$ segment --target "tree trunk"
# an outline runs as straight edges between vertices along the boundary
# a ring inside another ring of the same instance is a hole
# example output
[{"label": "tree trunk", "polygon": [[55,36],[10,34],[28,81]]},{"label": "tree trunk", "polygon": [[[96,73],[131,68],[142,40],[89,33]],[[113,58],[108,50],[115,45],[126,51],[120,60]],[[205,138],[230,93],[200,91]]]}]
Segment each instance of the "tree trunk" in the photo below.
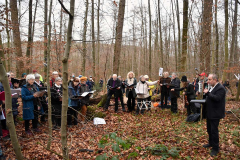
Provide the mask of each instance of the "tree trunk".
[{"label": "tree trunk", "polygon": [[51,145],[52,133],[52,113],[51,98],[50,81],[50,74],[49,76],[50,70],[50,60],[51,44],[51,17],[52,13],[51,15],[52,9],[52,0],[50,0],[49,16],[48,20],[49,30],[48,40],[47,51],[47,77],[46,75],[47,83],[48,99],[48,136],[49,136],[48,138],[47,149],[50,149]]},{"label": "tree trunk", "polygon": [[162,68],[163,66],[163,48],[162,33],[161,21],[160,6],[160,0],[158,0],[158,14],[159,18],[158,16],[159,23],[159,27],[160,37],[160,54],[161,60],[160,63]]},{"label": "tree trunk", "polygon": [[174,47],[175,51],[174,49],[175,53],[175,69],[177,72],[178,68],[177,65],[178,67],[178,55],[176,43],[175,28],[175,17],[173,5],[173,0],[171,0],[172,9],[173,21],[173,29],[174,43]]},{"label": "tree trunk", "polygon": [[218,4],[217,6],[218,0],[215,0],[215,28],[216,42],[215,54],[216,58],[215,62],[216,64],[216,68],[215,66],[216,70],[216,74],[218,75],[219,78],[219,35],[218,30],[217,15],[217,10],[218,6],[217,8]]},{"label": "tree trunk", "polygon": [[[48,43],[47,37],[48,33],[47,24],[48,26],[47,22],[48,23],[47,19],[48,13],[47,15],[48,9],[48,0],[45,0],[44,9],[44,63],[48,64],[47,63],[47,41]],[[47,77],[47,67],[44,67],[44,80],[46,83]]]},{"label": "tree trunk", "polygon": [[2,62],[5,69],[6,67],[5,59],[4,55],[4,51],[2,42],[1,31],[0,34],[0,59],[4,62]]},{"label": "tree trunk", "polygon": [[[36,15],[37,10],[38,0],[36,0],[35,9],[34,14],[34,18],[32,28],[32,34],[31,43],[33,46],[33,41],[35,29],[35,25]],[[30,57],[32,57],[33,52],[33,47],[32,45],[31,50]],[[32,62],[32,58],[31,58],[30,62]]]},{"label": "tree trunk", "polygon": [[240,91],[240,78],[238,81],[238,85],[236,97],[236,101],[240,100],[239,99]]},{"label": "tree trunk", "polygon": [[177,18],[178,30],[178,70],[180,70],[181,66],[180,67],[181,61],[181,36],[180,23],[179,8],[178,0],[176,0],[176,14]]},{"label": "tree trunk", "polygon": [[183,26],[182,41],[182,47],[181,62],[181,70],[179,71],[183,72],[186,72],[187,55],[187,48],[188,32],[188,0],[184,0],[183,3]]},{"label": "tree trunk", "polygon": [[22,60],[22,52],[21,41],[19,28],[18,17],[17,0],[10,0],[11,16],[13,32],[13,35],[15,50],[17,58],[19,58],[19,60],[17,60],[16,75],[16,77],[20,77],[23,72],[24,66],[24,64]]},{"label": "tree trunk", "polygon": [[27,65],[29,65],[26,72],[27,72],[28,75],[30,72],[30,61],[31,57],[30,56],[31,47],[32,37],[32,0],[29,0],[29,20],[28,35],[28,41],[26,55],[28,59],[27,61]]},{"label": "tree trunk", "polygon": [[97,15],[97,73],[98,73],[97,77],[97,81],[101,80],[100,79],[100,69],[99,65],[100,65],[99,61],[100,55],[100,0],[98,0],[98,4]]},{"label": "tree trunk", "polygon": [[8,18],[9,14],[8,1],[9,0],[5,0],[6,8],[7,12],[6,13],[6,26],[7,40],[7,49],[8,47],[7,52],[7,70],[9,70],[10,72],[11,68],[10,53],[9,51],[10,47],[10,38],[9,29],[7,28],[9,28],[8,24],[9,16]]},{"label": "tree trunk", "polygon": [[86,40],[87,26],[88,9],[88,2],[89,4],[88,0],[86,0],[86,7],[84,21],[83,36],[83,47],[82,62],[82,75],[85,75],[85,71],[86,57],[87,50],[86,47]]},{"label": "tree trunk", "polygon": [[149,18],[149,65],[148,63],[149,67],[148,66],[149,70],[149,75],[151,78],[151,66],[152,64],[151,59],[152,55],[151,42],[152,41],[151,38],[152,40],[151,33],[152,35],[151,31],[152,27],[151,26],[152,23],[151,18],[151,7],[150,0],[148,0],[148,4]]},{"label": "tree trunk", "polygon": [[4,88],[5,94],[5,103],[6,117],[6,121],[8,129],[10,133],[11,142],[15,153],[16,155],[16,159],[21,160],[23,160],[24,159],[22,155],[21,148],[18,142],[15,126],[13,118],[12,109],[12,99],[11,92],[8,79],[5,68],[0,58],[0,80],[2,83]]},{"label": "tree trunk", "polygon": [[96,51],[95,53],[95,39],[94,24],[94,0],[92,0],[92,13],[91,17],[92,23],[92,51],[93,65],[92,67],[93,71],[93,76],[95,79],[95,65],[96,67],[95,55]]},{"label": "tree trunk", "polygon": [[118,19],[116,30],[115,44],[114,47],[114,54],[113,69],[113,73],[118,74],[119,74],[119,66],[121,50],[122,38],[122,34],[124,19],[125,4],[125,0],[120,0],[119,6]]},{"label": "tree trunk", "polygon": [[225,28],[224,41],[225,53],[224,60],[225,58],[224,63],[224,67],[222,81],[225,82],[227,78],[227,74],[226,70],[228,69],[228,55],[229,57],[228,52],[228,0],[226,0],[224,1],[225,17]]},{"label": "tree trunk", "polygon": [[[236,38],[237,34],[237,18],[238,8],[238,4],[237,0],[235,0],[235,4],[234,17],[232,29],[232,39],[230,49],[230,61],[229,65],[230,69],[235,65],[234,62],[235,60],[234,59],[235,43],[237,36]],[[230,76],[233,77],[233,76],[234,75]]]},{"label": "tree trunk", "polygon": [[203,62],[201,63],[200,64],[201,68],[207,73],[210,73],[210,69],[211,63],[210,64],[211,46],[211,32],[212,14],[212,9],[213,1],[211,0],[204,0],[203,4],[204,4],[203,16],[202,31],[203,29],[202,36],[202,45],[200,53],[200,62]]},{"label": "tree trunk", "polygon": [[[70,3],[70,14],[68,10],[67,13],[69,14],[69,18],[67,34],[67,41],[65,50],[62,62],[63,64],[63,93],[62,104],[61,129],[61,139],[63,156],[65,159],[69,159],[68,153],[67,140],[67,119],[68,101],[68,64],[69,54],[71,46],[72,36],[72,32],[74,16],[74,12],[75,0],[71,0]],[[63,5],[61,6],[64,8],[65,8]],[[60,3],[60,0],[59,1]],[[65,10],[66,12],[66,9]]]}]

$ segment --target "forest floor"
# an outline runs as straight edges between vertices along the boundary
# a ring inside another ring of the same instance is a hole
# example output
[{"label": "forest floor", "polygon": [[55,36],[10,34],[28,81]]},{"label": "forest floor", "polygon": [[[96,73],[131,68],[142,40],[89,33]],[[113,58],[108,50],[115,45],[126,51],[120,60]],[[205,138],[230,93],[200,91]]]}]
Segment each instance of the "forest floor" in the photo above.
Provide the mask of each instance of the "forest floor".
[{"label": "forest floor", "polygon": [[[195,123],[190,123],[185,121],[186,117],[186,112],[180,100],[179,101],[179,114],[172,114],[169,109],[162,110],[157,107],[148,112],[143,115],[136,115],[133,113],[120,112],[116,113],[114,111],[114,106],[111,106],[105,117],[106,125],[93,125],[93,121],[89,121],[85,124],[80,123],[76,126],[68,127],[68,142],[70,159],[124,159],[211,159],[240,159],[240,122],[231,114],[226,114],[226,117],[220,121],[219,129],[220,141],[220,152],[217,156],[213,158],[209,155],[210,149],[203,148],[202,145],[208,143],[208,137],[206,129],[206,122],[205,120]],[[48,135],[47,124],[41,124],[40,128],[41,132],[35,133],[30,137],[26,137],[24,130],[24,122],[20,121],[16,128],[18,137],[23,155],[27,159],[62,159],[60,129],[53,130],[53,135],[52,140],[51,151],[46,150]],[[4,141],[2,146],[4,155],[9,159],[14,159],[15,155],[10,141]],[[240,107],[240,102],[228,101],[226,105],[226,110],[238,110]],[[85,149],[94,150],[91,152],[85,151],[81,149]],[[97,111],[103,111],[103,108],[97,108]]]}]

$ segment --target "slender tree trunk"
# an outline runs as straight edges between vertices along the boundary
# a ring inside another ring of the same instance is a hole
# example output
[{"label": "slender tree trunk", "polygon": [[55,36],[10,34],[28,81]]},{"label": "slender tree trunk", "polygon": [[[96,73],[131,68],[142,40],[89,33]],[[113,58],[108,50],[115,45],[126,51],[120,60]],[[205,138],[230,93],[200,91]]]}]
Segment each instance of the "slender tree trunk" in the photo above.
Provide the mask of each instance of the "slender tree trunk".
[{"label": "slender tree trunk", "polygon": [[[45,0],[44,9],[44,63],[48,64],[47,63],[47,44],[48,40],[47,39],[48,31],[47,27],[48,23],[47,19],[48,13],[47,15],[48,9],[48,0]],[[46,83],[47,77],[47,67],[44,67],[44,80]]]},{"label": "slender tree trunk", "polygon": [[240,91],[240,78],[238,81],[238,85],[236,97],[236,101],[240,100],[239,99]]},{"label": "slender tree trunk", "polygon": [[178,28],[178,70],[180,70],[181,66],[180,67],[181,61],[181,37],[180,22],[179,9],[179,5],[178,0],[176,0],[176,13]]},{"label": "slender tree trunk", "polygon": [[4,68],[6,68],[6,64],[4,54],[4,50],[2,42],[1,31],[0,33],[0,58],[2,61]]},{"label": "slender tree trunk", "polygon": [[12,21],[13,35],[15,50],[17,58],[19,58],[19,59],[16,64],[17,64],[16,71],[16,76],[19,77],[20,77],[20,76],[23,72],[24,64],[22,60],[22,52],[21,41],[19,28],[18,17],[17,0],[10,0],[11,16]]},{"label": "slender tree trunk", "polygon": [[[38,2],[38,0],[36,0],[35,9],[34,14],[34,18],[32,28],[32,36],[31,41],[32,47],[31,48],[30,57],[32,57],[33,52],[33,41],[35,29],[35,23],[37,10]],[[32,62],[32,58],[31,58],[30,62]]]},{"label": "slender tree trunk", "polygon": [[[67,13],[69,13],[68,29],[67,32],[67,42],[63,58],[62,62],[63,64],[63,93],[62,104],[61,129],[61,136],[62,150],[64,159],[69,159],[67,143],[67,118],[68,100],[68,64],[69,54],[71,46],[72,36],[72,32],[74,16],[74,12],[75,0],[70,0],[70,13],[68,10]],[[65,8],[63,5],[61,6]],[[59,1],[60,3],[60,0]]]},{"label": "slender tree trunk", "polygon": [[152,73],[151,68],[152,63],[151,60],[152,54],[151,43],[152,39],[151,41],[152,37],[151,34],[152,30],[151,23],[152,25],[151,16],[151,7],[150,0],[148,0],[148,4],[149,18],[149,68],[148,66],[149,70],[149,75],[151,78],[151,71]]},{"label": "slender tree trunk", "polygon": [[114,49],[114,59],[113,64],[114,62],[113,69],[113,73],[119,74],[119,66],[121,50],[122,38],[122,34],[124,19],[125,4],[125,0],[120,0],[119,7],[118,17],[118,21],[116,29],[116,35]]},{"label": "slender tree trunk", "polygon": [[87,45],[86,42],[87,26],[87,22],[88,12],[88,2],[89,4],[88,0],[86,0],[86,7],[84,21],[83,36],[83,52],[82,56],[83,54],[82,59],[82,75],[85,75],[85,71],[86,57],[87,50],[86,45]]},{"label": "slender tree trunk", "polygon": [[97,73],[98,73],[97,77],[97,81],[101,80],[100,79],[100,66],[99,68],[100,64],[99,62],[100,60],[99,61],[100,55],[100,0],[98,0],[98,4],[97,15]]},{"label": "slender tree trunk", "polygon": [[93,65],[92,67],[93,71],[93,76],[95,79],[95,68],[96,64],[95,57],[96,52],[95,49],[95,39],[94,24],[94,0],[92,0],[92,13],[91,17],[92,23],[92,51]]},{"label": "slender tree trunk", "polygon": [[162,68],[163,66],[163,48],[162,33],[161,19],[160,8],[160,0],[158,0],[158,14],[159,18],[158,16],[159,23],[159,27],[160,37],[160,54],[161,60],[160,63]]},{"label": "slender tree trunk", "polygon": [[47,51],[47,77],[46,75],[47,81],[48,98],[48,127],[49,125],[48,130],[48,136],[49,136],[48,138],[47,149],[50,149],[52,136],[52,112],[51,99],[50,82],[50,77],[49,72],[50,74],[50,60],[51,44],[51,23],[52,7],[52,0],[50,0],[49,16],[48,20],[49,30],[48,40]]},{"label": "slender tree trunk", "polygon": [[232,39],[230,49],[230,61],[229,66],[230,68],[234,66],[235,65],[234,62],[235,60],[234,59],[235,43],[237,36],[237,18],[238,8],[238,4],[237,0],[235,0],[235,4],[234,17],[232,29]]},{"label": "slender tree trunk", "polygon": [[186,72],[187,56],[187,48],[188,32],[188,0],[184,0],[183,3],[183,26],[182,41],[182,47],[181,62],[181,72]]},{"label": "slender tree trunk", "polygon": [[9,16],[8,18],[9,14],[8,1],[9,0],[5,0],[6,8],[7,12],[6,13],[6,26],[7,40],[7,49],[8,47],[7,52],[7,68],[10,72],[11,68],[10,55],[9,49],[10,51],[10,39],[9,28],[8,24]]},{"label": "slender tree trunk", "polygon": [[175,56],[175,66],[176,64],[175,68],[176,66],[175,70],[177,71],[178,69],[177,65],[178,67],[178,55],[176,43],[175,28],[175,17],[173,5],[173,0],[171,0],[172,9],[173,21],[173,30],[174,42]]},{"label": "slender tree trunk", "polygon": [[226,71],[228,68],[229,59],[228,58],[229,54],[228,56],[228,0],[226,0],[224,1],[225,15],[225,28],[224,41],[225,53],[224,60],[225,58],[224,65],[224,69],[223,74],[222,81],[225,82],[227,78],[227,73]]},{"label": "slender tree trunk", "polygon": [[13,118],[12,109],[12,99],[11,92],[8,79],[4,65],[1,59],[0,60],[0,80],[2,83],[4,88],[5,94],[5,103],[6,117],[6,121],[10,135],[12,146],[16,155],[16,159],[21,160],[23,160],[24,159],[22,154],[20,145],[19,145],[17,136],[14,122]]},{"label": "slender tree trunk", "polygon": [[[29,20],[28,35],[28,41],[26,55],[28,59],[27,61],[27,65],[30,65],[30,58],[31,60],[30,53],[31,49],[32,35],[32,0],[29,0]],[[30,72],[30,67],[28,67],[26,72],[27,72],[28,75]]]},{"label": "slender tree trunk", "polygon": [[218,0],[215,0],[215,29],[216,41],[216,45],[215,52],[216,50],[215,54],[216,58],[215,64],[216,62],[216,73],[218,76],[219,78],[219,36],[218,29],[217,16],[217,12],[218,6],[217,8],[218,4],[217,6],[218,2]]}]

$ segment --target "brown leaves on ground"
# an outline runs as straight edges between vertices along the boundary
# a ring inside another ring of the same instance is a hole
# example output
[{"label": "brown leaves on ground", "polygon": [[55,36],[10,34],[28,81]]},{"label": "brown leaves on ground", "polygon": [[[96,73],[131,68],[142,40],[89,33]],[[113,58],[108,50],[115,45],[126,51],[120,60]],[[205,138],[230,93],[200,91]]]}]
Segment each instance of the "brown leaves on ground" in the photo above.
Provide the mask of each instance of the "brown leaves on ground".
[{"label": "brown leaves on ground", "polygon": [[[179,159],[214,159],[209,155],[210,149],[203,148],[202,145],[208,143],[208,137],[206,129],[206,124],[205,120],[197,123],[189,123],[185,122],[186,116],[186,112],[183,107],[179,99],[179,114],[172,114],[169,109],[162,110],[158,108],[154,108],[149,112],[147,112],[143,115],[135,115],[131,113],[122,112],[114,113],[114,106],[111,106],[105,118],[107,124],[95,126],[90,120],[87,124],[79,124],[76,126],[68,127],[68,142],[70,159],[94,159],[99,155],[106,154],[109,158],[117,155],[119,159],[127,159],[131,153],[136,152],[138,156],[134,159],[159,159],[162,157],[149,154],[146,149],[148,147],[152,147],[158,144],[163,144],[170,149],[174,147],[178,148],[179,152]],[[27,138],[24,131],[24,124],[22,120],[16,127],[19,141],[22,148],[22,153],[26,159],[49,159],[53,160],[62,158],[54,153],[62,155],[60,130],[53,130],[53,135],[51,148],[52,152],[46,150],[48,135],[48,130],[47,125],[43,124],[38,128],[42,131]],[[231,121],[229,118],[230,114],[227,114],[225,119],[221,120],[219,125],[220,145],[220,152],[215,159],[239,159],[240,157],[240,127],[238,121]],[[107,146],[103,149],[98,147],[99,142],[103,136],[113,132],[117,133],[117,136],[125,140],[131,140],[133,144],[130,149],[126,150],[121,149],[120,153],[113,151],[111,145]],[[10,140],[2,143],[4,155],[11,159],[15,158],[14,152]],[[239,109],[240,102],[227,101],[226,110],[235,109]],[[92,152],[80,152],[79,149],[89,149],[94,151]],[[104,109],[100,108],[97,110],[101,111]],[[118,110],[122,110],[120,106]],[[167,159],[172,159],[171,157]]]}]

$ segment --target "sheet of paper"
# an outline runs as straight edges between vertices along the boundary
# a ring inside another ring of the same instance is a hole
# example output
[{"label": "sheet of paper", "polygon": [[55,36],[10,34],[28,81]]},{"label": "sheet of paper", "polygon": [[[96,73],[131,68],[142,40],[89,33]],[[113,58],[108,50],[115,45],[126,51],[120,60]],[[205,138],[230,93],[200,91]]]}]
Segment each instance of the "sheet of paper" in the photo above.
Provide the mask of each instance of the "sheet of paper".
[{"label": "sheet of paper", "polygon": [[102,124],[106,124],[106,122],[103,118],[95,117],[93,120],[94,125]]},{"label": "sheet of paper", "polygon": [[159,68],[159,76],[164,76],[162,75],[163,73],[163,68]]},{"label": "sheet of paper", "polygon": [[84,92],[84,94],[83,92],[81,96],[84,97],[88,95],[90,93],[88,92]]},{"label": "sheet of paper", "polygon": [[0,115],[0,120],[4,120],[5,118],[3,111],[2,110],[2,115]]}]

